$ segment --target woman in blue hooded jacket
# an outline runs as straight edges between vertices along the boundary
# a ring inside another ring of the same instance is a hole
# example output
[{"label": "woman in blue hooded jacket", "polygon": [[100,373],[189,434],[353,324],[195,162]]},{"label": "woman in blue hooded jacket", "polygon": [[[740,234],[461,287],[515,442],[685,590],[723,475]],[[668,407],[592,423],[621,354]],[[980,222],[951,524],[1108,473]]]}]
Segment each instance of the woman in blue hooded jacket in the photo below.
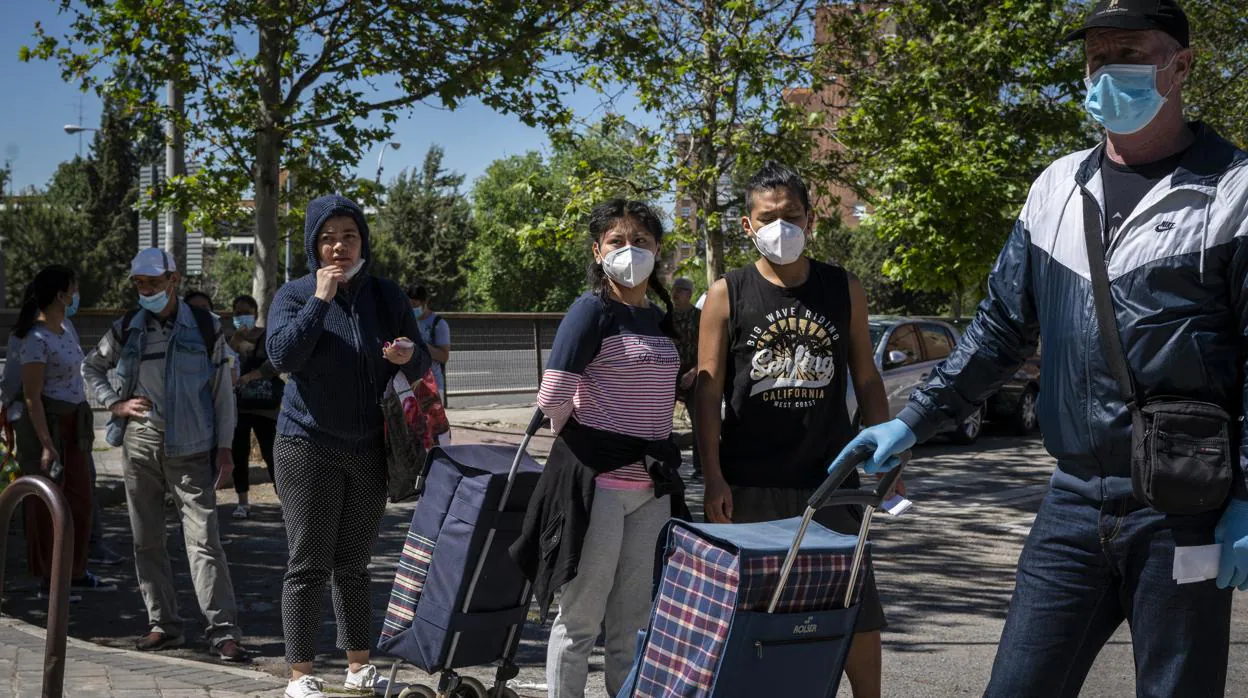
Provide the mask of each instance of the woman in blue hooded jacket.
[{"label": "woman in blue hooded jacket", "polygon": [[305,244],[310,274],[285,284],[277,293],[268,314],[266,348],[276,370],[290,374],[278,419],[274,455],[277,492],[283,506],[289,546],[289,562],[283,585],[282,611],[287,660],[292,670],[286,698],[323,698],[323,682],[312,674],[316,634],[320,624],[323,589],[332,576],[338,647],[346,651],[349,665],[344,688],[370,691],[376,683],[377,670],[369,661],[371,618],[368,564],[386,502],[386,468],[381,400],[386,387],[399,370],[415,382],[429,369],[430,360],[404,293],[397,284],[368,274],[369,229],[360,206],[343,197],[331,194],[308,204],[305,225]]}]

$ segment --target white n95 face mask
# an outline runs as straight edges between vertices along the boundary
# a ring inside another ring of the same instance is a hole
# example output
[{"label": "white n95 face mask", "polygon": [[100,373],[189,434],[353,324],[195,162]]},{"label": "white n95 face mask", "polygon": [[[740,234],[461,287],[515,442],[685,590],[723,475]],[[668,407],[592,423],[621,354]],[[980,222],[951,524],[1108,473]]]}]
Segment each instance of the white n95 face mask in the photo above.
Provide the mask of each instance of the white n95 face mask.
[{"label": "white n95 face mask", "polygon": [[608,277],[617,283],[628,288],[633,288],[648,280],[654,268],[655,258],[654,254],[645,248],[630,245],[612,250],[604,255],[601,261],[601,266]]},{"label": "white n95 face mask", "polygon": [[783,219],[779,219],[763,226],[754,233],[754,243],[762,255],[771,262],[776,264],[785,265],[795,262],[801,255],[804,250],[805,242],[805,234],[802,228]]}]

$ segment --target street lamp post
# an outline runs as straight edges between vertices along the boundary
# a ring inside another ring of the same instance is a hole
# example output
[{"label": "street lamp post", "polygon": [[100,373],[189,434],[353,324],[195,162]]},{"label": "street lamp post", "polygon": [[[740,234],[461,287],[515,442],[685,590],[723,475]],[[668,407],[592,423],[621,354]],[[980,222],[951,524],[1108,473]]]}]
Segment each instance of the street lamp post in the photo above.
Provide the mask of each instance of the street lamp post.
[{"label": "street lamp post", "polygon": [[379,185],[381,184],[381,180],[383,168],[383,161],[386,151],[391,148],[397,150],[401,148],[401,143],[397,142],[387,142],[382,148],[379,154],[376,178]]},{"label": "street lamp post", "polygon": [[82,156],[82,138],[81,134],[86,131],[90,131],[99,132],[98,128],[87,127],[75,124],[67,124],[62,127],[66,133],[70,135],[75,135],[76,133],[79,137],[79,156]]}]

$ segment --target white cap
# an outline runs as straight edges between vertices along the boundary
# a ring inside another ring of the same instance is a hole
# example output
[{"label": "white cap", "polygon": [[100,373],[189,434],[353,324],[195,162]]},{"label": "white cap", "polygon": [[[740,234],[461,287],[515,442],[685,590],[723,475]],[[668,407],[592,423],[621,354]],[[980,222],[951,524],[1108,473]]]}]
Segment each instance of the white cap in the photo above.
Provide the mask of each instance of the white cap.
[{"label": "white cap", "polygon": [[151,247],[142,250],[136,255],[131,264],[131,276],[161,276],[167,273],[177,271],[176,263],[169,253],[161,248]]}]

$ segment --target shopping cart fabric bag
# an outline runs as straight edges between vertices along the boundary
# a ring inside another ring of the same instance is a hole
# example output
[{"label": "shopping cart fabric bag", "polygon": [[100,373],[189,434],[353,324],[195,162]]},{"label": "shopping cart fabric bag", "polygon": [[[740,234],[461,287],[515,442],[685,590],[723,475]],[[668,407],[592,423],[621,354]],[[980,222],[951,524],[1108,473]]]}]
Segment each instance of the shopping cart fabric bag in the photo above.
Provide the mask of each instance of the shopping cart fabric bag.
[{"label": "shopping cart fabric bag", "polygon": [[[863,574],[858,574],[846,605],[857,538],[833,532],[814,522],[807,529],[774,613],[767,613],[784,560],[799,531],[801,518],[750,524],[700,524],[673,520],[665,526],[657,553],[655,595],[649,625],[639,643],[638,659],[619,698],[688,698],[780,695],[813,698],[834,696],[853,635]],[[861,570],[869,564],[869,550],[864,550]]]},{"label": "shopping cart fabric bag", "polygon": [[510,627],[523,625],[529,602],[528,584],[506,550],[519,535],[525,511],[541,472],[541,466],[523,453],[503,511],[499,511],[516,449],[507,446],[459,445],[432,448],[423,496],[416,505],[398,567],[378,646],[380,650],[429,672],[491,663],[504,655],[509,636],[517,643],[520,632],[508,633]]}]

